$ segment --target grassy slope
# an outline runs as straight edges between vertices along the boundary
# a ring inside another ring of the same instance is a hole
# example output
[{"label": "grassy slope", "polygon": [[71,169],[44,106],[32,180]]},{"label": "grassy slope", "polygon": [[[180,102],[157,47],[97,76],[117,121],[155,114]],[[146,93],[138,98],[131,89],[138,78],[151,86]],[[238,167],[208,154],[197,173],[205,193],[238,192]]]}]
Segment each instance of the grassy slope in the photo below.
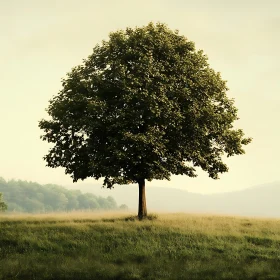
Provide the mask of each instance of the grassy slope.
[{"label": "grassy slope", "polygon": [[163,214],[157,219],[140,222],[134,219],[126,219],[128,214],[111,214],[73,213],[71,214],[62,214],[26,216],[0,216],[0,279],[173,279],[280,279],[280,220],[266,220],[231,217],[210,216],[178,214]]}]

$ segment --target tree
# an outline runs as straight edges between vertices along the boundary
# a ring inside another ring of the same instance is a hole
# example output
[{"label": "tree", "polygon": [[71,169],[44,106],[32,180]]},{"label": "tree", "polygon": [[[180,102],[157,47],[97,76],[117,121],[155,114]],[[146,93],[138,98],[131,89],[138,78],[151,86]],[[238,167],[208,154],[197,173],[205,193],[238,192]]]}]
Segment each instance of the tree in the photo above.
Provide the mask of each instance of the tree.
[{"label": "tree", "polygon": [[119,209],[122,210],[128,210],[129,209],[127,205],[125,204],[123,204],[119,206]]},{"label": "tree", "polygon": [[162,23],[155,24],[151,23],[141,28],[129,28],[111,33],[108,40],[94,47],[93,52],[82,64],[72,69],[62,81],[62,90],[51,100],[47,110],[51,120],[41,120],[39,126],[44,132],[42,139],[54,144],[44,158],[49,167],[65,167],[65,174],[70,174],[74,182],[90,177],[97,179],[104,178],[104,186],[111,188],[116,184],[138,183],[139,187],[139,206],[138,215],[140,220],[147,215],[145,192],[145,181],[169,179],[172,174],[196,177],[196,167],[202,168],[212,179],[217,179],[219,173],[227,172],[228,168],[222,160],[223,155],[231,156],[245,153],[242,147],[252,140],[244,137],[242,129],[234,129],[233,122],[238,119],[234,101],[226,96],[227,88],[219,73],[209,67],[206,55],[200,50],[196,52],[194,43]]},{"label": "tree", "polygon": [[3,201],[2,200],[2,193],[0,193],[0,212],[3,212],[7,210],[7,206],[5,202]]}]

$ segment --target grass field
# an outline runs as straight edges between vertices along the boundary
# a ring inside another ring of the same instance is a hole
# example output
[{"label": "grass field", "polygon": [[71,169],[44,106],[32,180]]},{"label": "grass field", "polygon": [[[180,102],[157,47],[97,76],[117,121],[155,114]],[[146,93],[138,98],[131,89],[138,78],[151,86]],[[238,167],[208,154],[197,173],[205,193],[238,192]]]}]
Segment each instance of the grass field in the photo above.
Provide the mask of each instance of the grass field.
[{"label": "grass field", "polygon": [[280,220],[272,219],[259,219],[202,215],[174,214],[159,214],[157,219],[154,214],[149,220],[140,221],[126,213],[122,214],[104,213],[67,213],[48,215],[0,215],[0,279],[132,279],[255,279],[280,279]]}]

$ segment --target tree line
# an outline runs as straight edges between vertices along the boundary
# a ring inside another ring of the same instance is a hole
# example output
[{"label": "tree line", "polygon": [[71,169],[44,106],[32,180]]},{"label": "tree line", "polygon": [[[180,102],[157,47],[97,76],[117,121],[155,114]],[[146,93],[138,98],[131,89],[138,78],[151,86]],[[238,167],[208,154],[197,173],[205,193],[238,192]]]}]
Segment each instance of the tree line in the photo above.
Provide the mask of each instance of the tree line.
[{"label": "tree line", "polygon": [[[80,190],[69,190],[61,186],[52,184],[42,185],[34,182],[30,182],[19,180],[14,180],[6,181],[0,177],[0,210],[6,210],[6,205],[9,212],[16,212],[39,213],[62,211],[85,210],[114,210],[119,208],[113,197],[109,196],[107,198],[99,197],[91,193],[87,193],[83,194]],[[120,208],[124,209],[126,205],[122,205]],[[2,201],[1,198],[1,193],[2,195]]]}]

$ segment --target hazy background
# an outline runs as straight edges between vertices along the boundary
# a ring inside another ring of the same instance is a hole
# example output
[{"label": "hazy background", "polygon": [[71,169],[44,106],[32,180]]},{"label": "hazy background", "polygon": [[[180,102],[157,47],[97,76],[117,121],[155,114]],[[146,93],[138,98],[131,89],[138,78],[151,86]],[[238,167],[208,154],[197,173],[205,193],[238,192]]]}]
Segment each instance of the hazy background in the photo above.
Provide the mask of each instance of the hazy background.
[{"label": "hazy background", "polygon": [[[210,66],[221,73],[223,79],[228,80],[229,96],[235,99],[235,104],[239,110],[240,120],[235,124],[244,130],[247,136],[253,137],[253,141],[246,149],[246,155],[225,159],[230,169],[229,173],[222,175],[220,180],[214,181],[201,171],[196,179],[174,175],[171,181],[154,181],[148,184],[149,187],[172,187],[202,194],[240,190],[255,185],[279,180],[280,136],[279,126],[280,112],[279,78],[280,74],[280,1],[276,0],[251,1],[211,0],[199,1],[175,0],[171,1],[157,0],[95,0],[58,0],[16,0],[0,0],[0,141],[0,176],[7,180],[12,178],[38,182],[42,184],[50,183],[71,186],[71,179],[64,174],[64,170],[47,168],[42,158],[47,152],[49,148],[48,144],[40,140],[41,132],[38,127],[38,121],[47,116],[45,112],[48,102],[61,89],[61,80],[71,68],[81,63],[92,51],[93,47],[107,37],[109,32],[128,27],[142,26],[151,21],[165,23],[173,30],[177,29],[195,43],[197,49],[203,49],[209,58]],[[101,180],[97,183],[89,179],[84,184],[88,185],[93,183],[100,192]],[[158,191],[158,199],[163,198],[164,194]],[[133,189],[137,196],[136,188]],[[78,188],[80,184],[73,187]]]}]

